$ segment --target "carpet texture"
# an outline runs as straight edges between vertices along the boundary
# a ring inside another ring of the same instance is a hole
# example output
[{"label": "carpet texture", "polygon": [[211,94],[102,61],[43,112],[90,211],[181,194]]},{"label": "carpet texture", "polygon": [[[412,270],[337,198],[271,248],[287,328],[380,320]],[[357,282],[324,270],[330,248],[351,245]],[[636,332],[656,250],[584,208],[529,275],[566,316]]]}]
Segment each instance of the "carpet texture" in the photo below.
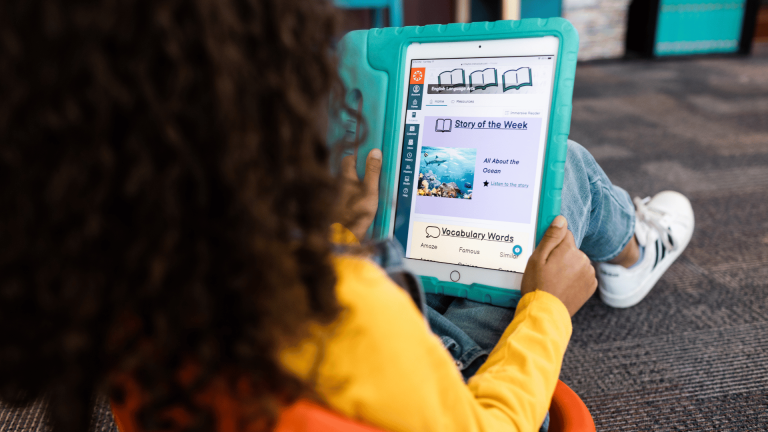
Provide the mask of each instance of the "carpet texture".
[{"label": "carpet texture", "polygon": [[[768,430],[768,50],[762,49],[751,58],[710,58],[694,60],[642,61],[581,64],[577,70],[571,137],[590,150],[615,184],[627,189],[632,196],[647,196],[666,189],[678,190],[691,198],[696,218],[696,230],[689,247],[641,304],[626,310],[610,309],[594,296],[574,318],[574,332],[560,377],[580,395],[592,412],[598,431],[657,430]],[[21,410],[0,408],[0,431],[46,431],[43,402]],[[94,413],[92,428],[95,432],[116,431],[106,400],[100,400]]]}]

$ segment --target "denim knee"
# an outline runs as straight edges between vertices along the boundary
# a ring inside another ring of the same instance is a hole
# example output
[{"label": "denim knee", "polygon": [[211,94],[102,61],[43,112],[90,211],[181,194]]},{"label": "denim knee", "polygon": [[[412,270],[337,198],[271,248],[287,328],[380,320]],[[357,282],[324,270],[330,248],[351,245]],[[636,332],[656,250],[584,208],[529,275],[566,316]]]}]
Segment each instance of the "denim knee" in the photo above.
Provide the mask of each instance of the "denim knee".
[{"label": "denim knee", "polygon": [[588,151],[578,143],[569,140],[565,168],[561,207],[561,213],[568,221],[568,226],[573,234],[576,245],[594,261],[606,261],[612,259],[626,246],[634,232],[634,206],[627,192],[611,183],[606,174]]}]

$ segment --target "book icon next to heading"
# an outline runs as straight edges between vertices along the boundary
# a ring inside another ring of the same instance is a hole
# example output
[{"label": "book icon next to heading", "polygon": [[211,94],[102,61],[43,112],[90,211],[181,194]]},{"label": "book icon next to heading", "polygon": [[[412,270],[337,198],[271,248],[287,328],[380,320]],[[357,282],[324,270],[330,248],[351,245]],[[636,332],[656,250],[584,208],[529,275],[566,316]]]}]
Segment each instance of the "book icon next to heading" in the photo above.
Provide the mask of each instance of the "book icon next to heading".
[{"label": "book icon next to heading", "polygon": [[450,119],[437,119],[436,122],[435,131],[438,132],[451,132],[451,126],[452,120]]}]

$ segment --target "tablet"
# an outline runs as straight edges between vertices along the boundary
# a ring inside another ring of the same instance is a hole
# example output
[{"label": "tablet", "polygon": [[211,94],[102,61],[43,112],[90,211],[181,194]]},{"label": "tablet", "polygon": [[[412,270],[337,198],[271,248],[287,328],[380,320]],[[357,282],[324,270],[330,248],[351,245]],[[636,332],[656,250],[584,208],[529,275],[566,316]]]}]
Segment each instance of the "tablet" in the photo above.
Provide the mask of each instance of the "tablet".
[{"label": "tablet", "polygon": [[563,18],[550,18],[349,31],[339,42],[339,72],[348,92],[355,95],[353,106],[365,117],[365,134],[357,134],[349,119],[341,118],[330,123],[328,143],[365,137],[357,152],[358,176],[364,176],[366,154],[375,147],[383,152],[378,212],[368,234],[375,240],[392,239],[400,243],[407,254],[407,267],[419,277],[426,292],[455,296],[506,307],[513,306],[520,297],[519,287],[525,265],[533,249],[553,219],[559,214],[579,38],[573,26]]},{"label": "tablet", "polygon": [[544,36],[535,38],[435,43],[413,43],[408,46],[402,75],[406,91],[401,96],[403,118],[399,123],[398,174],[394,179],[396,193],[393,197],[390,227],[392,235],[405,251],[406,267],[416,274],[464,284],[481,284],[519,290],[523,272],[535,246],[544,161],[559,45],[558,37]]}]

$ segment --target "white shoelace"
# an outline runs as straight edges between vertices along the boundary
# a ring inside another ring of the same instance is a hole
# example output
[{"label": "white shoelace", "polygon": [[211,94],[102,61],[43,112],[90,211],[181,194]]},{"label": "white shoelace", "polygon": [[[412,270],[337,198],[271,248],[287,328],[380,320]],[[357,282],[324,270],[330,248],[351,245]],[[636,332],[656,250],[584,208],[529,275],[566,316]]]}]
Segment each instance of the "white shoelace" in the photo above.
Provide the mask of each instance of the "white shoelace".
[{"label": "white shoelace", "polygon": [[[650,208],[645,205],[651,200],[651,197],[647,197],[643,199],[635,197],[633,201],[636,207],[636,217],[638,221],[642,221],[657,232],[662,242],[668,251],[674,251],[677,247],[677,243],[673,244],[668,240],[671,238],[672,234],[670,229],[661,224],[661,220],[665,215],[665,213],[659,210]],[[648,245],[650,240],[650,230],[648,230],[646,234],[646,240],[645,244]]]}]

